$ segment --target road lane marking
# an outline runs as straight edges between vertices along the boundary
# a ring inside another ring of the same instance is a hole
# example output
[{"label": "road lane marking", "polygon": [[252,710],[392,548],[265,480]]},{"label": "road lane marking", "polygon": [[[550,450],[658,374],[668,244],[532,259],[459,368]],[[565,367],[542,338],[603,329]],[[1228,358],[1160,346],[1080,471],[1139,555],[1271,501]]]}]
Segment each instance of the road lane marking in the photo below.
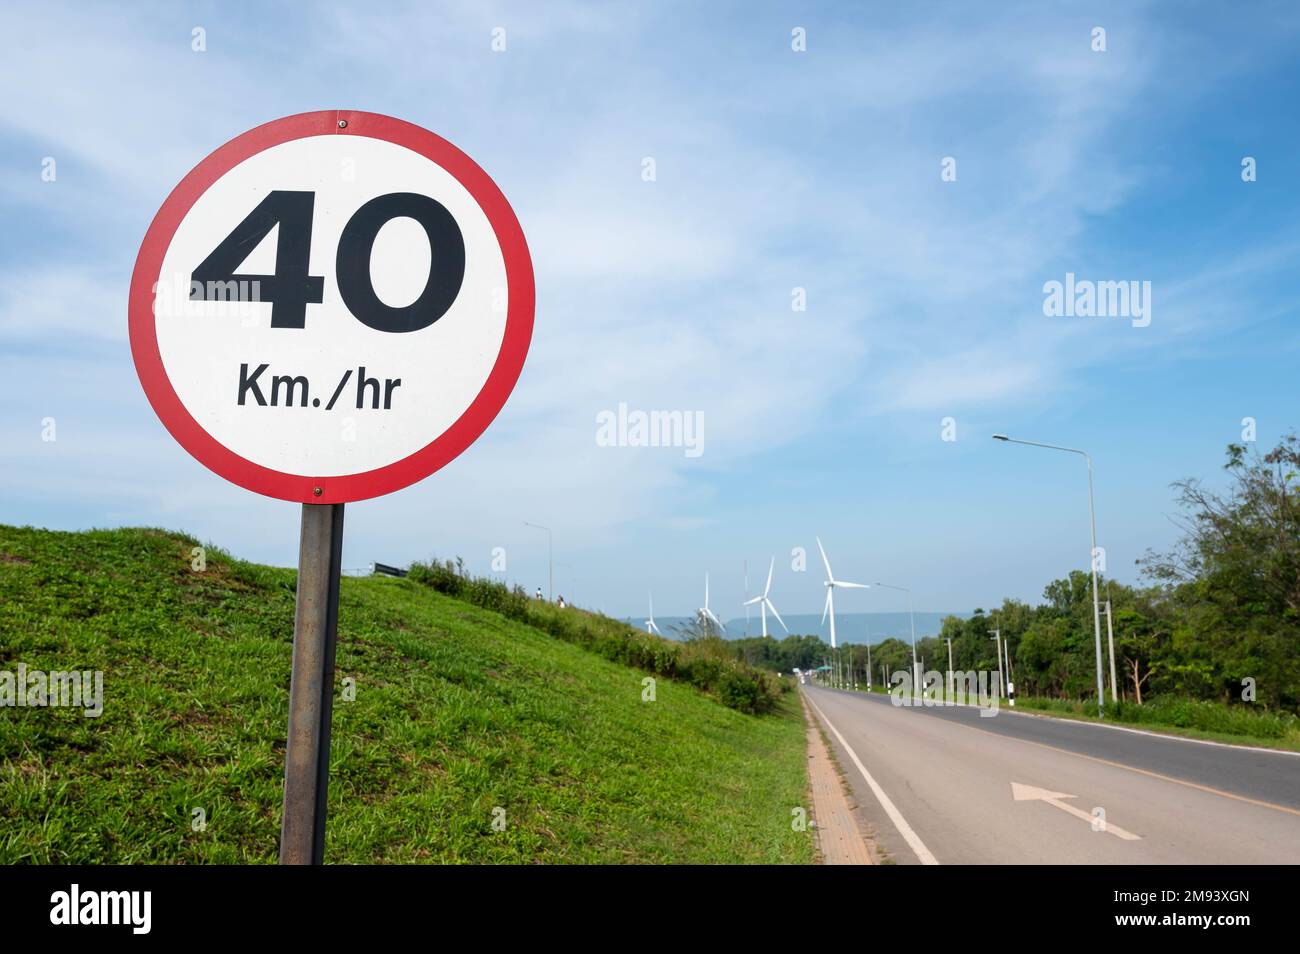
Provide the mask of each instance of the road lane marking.
[{"label": "road lane marking", "polygon": [[[1015,782],[1010,782],[1014,801],[1042,801],[1077,817],[1093,825],[1096,820],[1093,815],[1061,800],[1077,798],[1071,794],[1055,792]],[[1111,833],[1124,840],[1141,840],[1141,837],[1109,822],[1102,820],[1100,830]]]},{"label": "road lane marking", "polygon": [[[1065,724],[1117,731],[1146,736],[1159,740],[1182,742],[1227,748],[1254,753],[1265,753],[1300,758],[1300,751],[1274,748],[1267,746],[1225,742],[1194,737],[1080,718],[1072,718],[1032,710],[1005,708],[998,707],[998,713]],[[860,693],[848,690],[827,690],[843,695],[858,696],[883,702],[889,701],[889,696],[874,693]],[[937,709],[959,708],[988,709],[975,704],[950,701],[933,707]]]},{"label": "road lane marking", "polygon": [[1300,810],[1293,808],[1229,792],[1186,780],[1143,769],[1108,759],[1089,755],[1061,747],[996,732],[958,721],[945,720],[947,724],[959,726],[1004,740],[1031,745],[1091,761],[1180,785],[1211,794],[1300,817]]},{"label": "road lane marking", "polygon": [[[944,719],[945,724],[958,726],[1006,740],[1031,745],[1080,758],[1191,788],[1203,792],[1300,817],[1300,809],[1290,807],[1234,793],[1108,759],[1089,755],[1073,750],[987,729],[958,720]],[[1119,729],[1123,731],[1142,732],[1124,727],[1044,716],[1022,712],[1011,714],[1034,718],[1044,718],[1057,722]],[[1240,747],[1255,751],[1272,752],[1278,754],[1291,754],[1278,750],[1250,747]],[[1203,741],[1143,732],[1159,739],[1177,738],[1186,741]],[[910,708],[902,706],[892,706],[897,709]]]},{"label": "road lane marking", "polygon": [[886,813],[904,839],[923,865],[939,865],[938,861],[907,822],[892,801],[868,771],[847,741],[816,703],[805,694],[807,700],[846,751]]},{"label": "road lane marking", "polygon": [[1036,712],[1023,710],[1008,712],[1013,715],[1075,725],[1081,725],[1142,735],[1161,740],[1177,741],[1233,749],[1255,753],[1261,752],[1300,758],[1300,752],[1273,748],[1265,746],[1256,746],[1202,739],[1182,735],[1142,729],[1085,719],[1076,719]]}]

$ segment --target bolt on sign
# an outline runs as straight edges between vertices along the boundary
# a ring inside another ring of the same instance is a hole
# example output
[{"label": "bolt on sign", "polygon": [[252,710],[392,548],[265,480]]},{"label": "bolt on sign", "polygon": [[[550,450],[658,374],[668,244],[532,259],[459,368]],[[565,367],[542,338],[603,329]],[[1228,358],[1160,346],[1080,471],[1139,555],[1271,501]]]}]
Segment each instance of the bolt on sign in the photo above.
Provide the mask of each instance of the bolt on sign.
[{"label": "bolt on sign", "polygon": [[503,193],[475,162],[446,140],[412,123],[363,111],[327,110],[286,117],[252,129],[220,147],[195,167],[167,197],[143,240],[130,286],[129,323],[132,354],[144,391],[163,425],[190,454],[221,477],[260,494],[303,504],[281,855],[283,862],[322,861],[343,504],[400,490],[437,471],[472,444],[500,412],[520,375],[531,338],[535,299],[531,259],[521,227]]}]

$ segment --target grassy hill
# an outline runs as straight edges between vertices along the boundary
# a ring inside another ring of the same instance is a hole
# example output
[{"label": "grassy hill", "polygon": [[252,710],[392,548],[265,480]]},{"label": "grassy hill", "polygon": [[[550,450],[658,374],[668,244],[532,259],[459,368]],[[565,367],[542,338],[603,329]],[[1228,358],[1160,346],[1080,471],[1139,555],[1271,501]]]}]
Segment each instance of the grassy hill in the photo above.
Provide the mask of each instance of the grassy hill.
[{"label": "grassy hill", "polygon": [[[805,804],[804,736],[795,694],[785,694],[771,714],[743,714],[687,683],[659,677],[654,702],[641,701],[646,673],[407,579],[367,578],[342,581],[326,860],[336,862],[809,862],[814,854],[809,834],[791,831],[791,808]],[[276,860],[294,604],[295,572],[245,563],[208,547],[205,570],[191,569],[192,538],[151,529],[63,533],[0,526],[0,670],[103,670],[104,712],[98,719],[68,708],[0,708],[0,862],[235,863]],[[356,701],[342,701],[343,678],[355,678]],[[203,809],[207,826],[195,831],[195,809]]]}]

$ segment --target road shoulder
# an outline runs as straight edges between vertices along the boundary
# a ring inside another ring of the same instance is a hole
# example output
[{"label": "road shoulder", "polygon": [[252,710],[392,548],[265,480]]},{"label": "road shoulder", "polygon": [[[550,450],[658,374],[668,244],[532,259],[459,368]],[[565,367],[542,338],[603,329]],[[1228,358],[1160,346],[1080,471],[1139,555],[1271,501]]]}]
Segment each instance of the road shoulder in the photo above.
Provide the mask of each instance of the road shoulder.
[{"label": "road shoulder", "polygon": [[818,859],[818,863],[830,865],[864,865],[881,863],[881,859],[864,834],[857,817],[856,805],[839,769],[832,757],[821,730],[807,703],[803,700],[807,742],[809,786]]}]

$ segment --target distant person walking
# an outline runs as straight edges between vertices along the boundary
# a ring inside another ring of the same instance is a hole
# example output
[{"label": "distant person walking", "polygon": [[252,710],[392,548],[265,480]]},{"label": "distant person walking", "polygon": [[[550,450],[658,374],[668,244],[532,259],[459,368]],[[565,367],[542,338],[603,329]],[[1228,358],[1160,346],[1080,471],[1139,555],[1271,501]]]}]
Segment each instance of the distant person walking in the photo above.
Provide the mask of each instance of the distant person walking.
[{"label": "distant person walking", "polygon": [[563,596],[559,594],[557,601],[559,608],[566,608],[566,603]]},{"label": "distant person walking", "polygon": [[535,598],[539,600],[543,600],[544,598],[540,585],[536,591]]}]

